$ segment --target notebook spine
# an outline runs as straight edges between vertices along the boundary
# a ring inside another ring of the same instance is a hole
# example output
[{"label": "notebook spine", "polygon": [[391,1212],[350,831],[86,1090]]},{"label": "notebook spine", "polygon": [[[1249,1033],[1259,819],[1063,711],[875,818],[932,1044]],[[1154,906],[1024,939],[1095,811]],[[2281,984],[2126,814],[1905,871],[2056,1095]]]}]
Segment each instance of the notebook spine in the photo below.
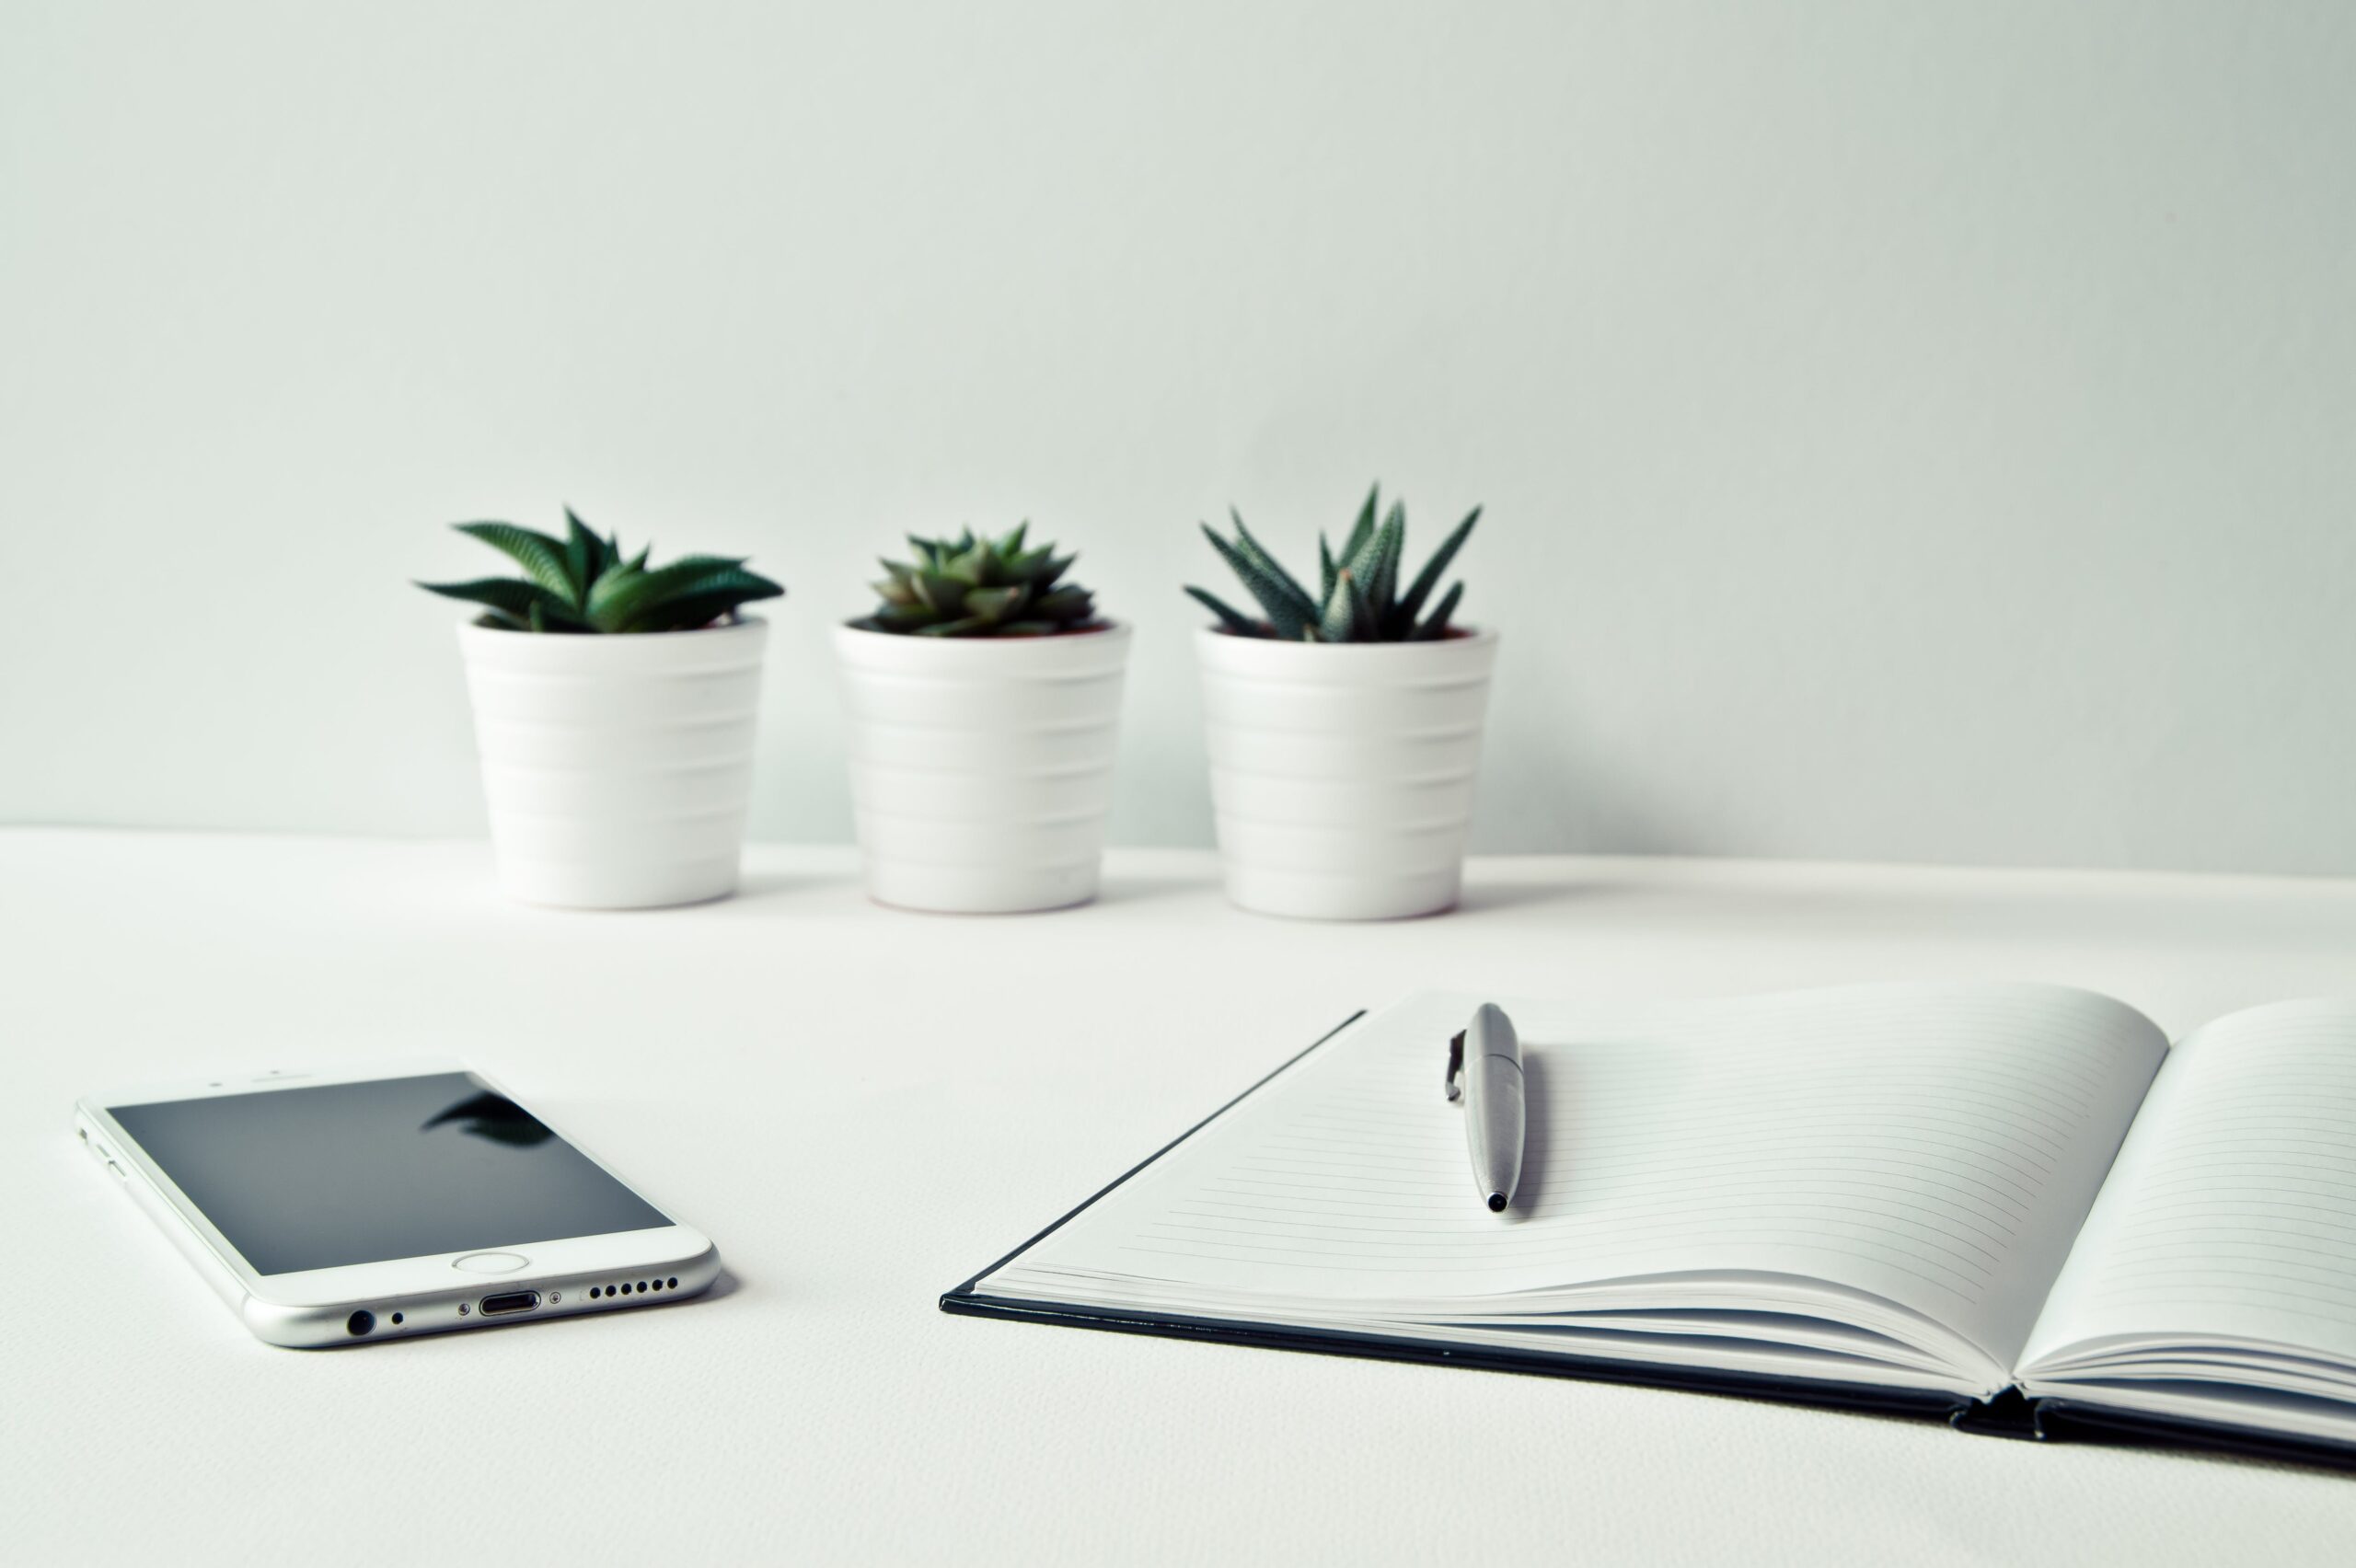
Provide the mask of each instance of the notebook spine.
[{"label": "notebook spine", "polygon": [[1930,1391],[1820,1382],[1768,1375],[1719,1372],[1600,1357],[1588,1358],[1420,1340],[1404,1340],[1352,1331],[1285,1328],[1248,1321],[1191,1318],[985,1296],[961,1289],[943,1294],[938,1305],[945,1313],[1268,1349],[1434,1365],[1585,1381],[1623,1383],[1764,1401],[1953,1422],[1961,1412],[1957,1398]]},{"label": "notebook spine", "polygon": [[1966,1405],[1950,1414],[1949,1423],[1956,1430],[1969,1434],[2030,1441],[2043,1441],[2048,1435],[2042,1421],[2041,1402],[2028,1399],[2016,1388],[2006,1388],[1989,1399]]},{"label": "notebook spine", "polygon": [[2052,1397],[2038,1401],[2040,1429],[2054,1440],[2199,1450],[2345,1470],[2356,1470],[2356,1446],[2325,1439],[2271,1434],[2206,1421],[2151,1416],[2090,1406],[2070,1398]]}]

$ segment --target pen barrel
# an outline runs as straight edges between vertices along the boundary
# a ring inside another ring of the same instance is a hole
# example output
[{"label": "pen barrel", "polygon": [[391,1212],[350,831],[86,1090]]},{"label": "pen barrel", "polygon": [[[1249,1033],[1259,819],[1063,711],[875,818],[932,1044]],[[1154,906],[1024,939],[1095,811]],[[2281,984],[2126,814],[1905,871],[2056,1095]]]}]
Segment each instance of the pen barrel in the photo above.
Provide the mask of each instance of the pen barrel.
[{"label": "pen barrel", "polygon": [[1484,1202],[1496,1193],[1510,1201],[1519,1183],[1525,1136],[1524,1078],[1519,1061],[1501,1055],[1468,1055],[1465,1118],[1469,1151],[1475,1179]]}]

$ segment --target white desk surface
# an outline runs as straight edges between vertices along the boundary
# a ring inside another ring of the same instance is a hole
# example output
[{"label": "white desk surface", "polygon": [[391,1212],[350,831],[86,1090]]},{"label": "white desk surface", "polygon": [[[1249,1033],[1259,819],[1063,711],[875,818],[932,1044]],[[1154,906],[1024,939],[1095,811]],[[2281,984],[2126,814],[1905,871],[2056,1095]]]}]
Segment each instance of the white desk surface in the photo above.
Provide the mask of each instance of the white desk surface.
[{"label": "white desk surface", "polygon": [[[1633,1388],[1203,1345],[943,1316],[935,1300],[1356,1008],[1426,986],[1542,994],[1718,994],[1889,977],[2035,977],[2108,990],[2176,1031],[2246,1003],[2356,987],[2356,882],[1558,858],[1475,861],[1462,911],[1378,927],[1272,922],[1225,906],[1206,853],[1115,852],[1101,904],[1051,916],[969,919],[895,914],[863,900],[848,851],[756,847],[734,901],[650,915],[561,914],[502,903],[479,845],[15,830],[0,833],[0,993],[6,999],[0,1167],[15,1287],[0,1296],[0,1538],[17,1562],[655,1563],[757,1560],[1059,1563],[1484,1562],[2346,1563],[2356,1534],[2356,1477],[2225,1458],[1967,1438],[1934,1425]],[[74,1143],[67,1111],[81,1090],[231,1066],[300,1066],[424,1050],[467,1056],[615,1159],[720,1241],[733,1288],[672,1309],[312,1355],[256,1343]]]}]

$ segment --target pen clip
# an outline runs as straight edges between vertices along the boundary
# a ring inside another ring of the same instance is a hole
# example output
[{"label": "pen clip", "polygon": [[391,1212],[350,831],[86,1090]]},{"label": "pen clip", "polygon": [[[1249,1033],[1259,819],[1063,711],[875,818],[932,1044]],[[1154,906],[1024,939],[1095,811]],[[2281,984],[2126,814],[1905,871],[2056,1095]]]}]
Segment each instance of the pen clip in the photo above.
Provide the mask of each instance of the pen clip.
[{"label": "pen clip", "polygon": [[1462,1081],[1466,1032],[1459,1031],[1449,1041],[1445,1083],[1446,1096],[1450,1102],[1461,1102],[1462,1096]]}]

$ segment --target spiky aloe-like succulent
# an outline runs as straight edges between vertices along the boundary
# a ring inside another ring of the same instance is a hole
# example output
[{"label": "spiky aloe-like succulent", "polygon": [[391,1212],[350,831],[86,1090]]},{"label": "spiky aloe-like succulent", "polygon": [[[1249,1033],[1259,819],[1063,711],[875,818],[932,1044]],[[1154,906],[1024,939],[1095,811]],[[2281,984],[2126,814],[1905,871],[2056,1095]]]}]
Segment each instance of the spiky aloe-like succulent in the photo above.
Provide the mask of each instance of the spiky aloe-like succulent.
[{"label": "spiky aloe-like succulent", "polygon": [[485,606],[479,624],[508,629],[554,633],[643,633],[696,629],[733,615],[746,603],[783,595],[783,586],[745,569],[745,559],[689,554],[662,567],[648,568],[650,547],[626,558],[616,535],[599,538],[568,507],[565,540],[501,521],[457,524],[456,529],[498,548],[523,568],[524,576],[418,585],[433,593]]},{"label": "spiky aloe-like succulent", "polygon": [[883,602],[852,625],[881,632],[936,637],[1026,637],[1087,630],[1099,625],[1091,590],[1059,581],[1077,557],[1056,555],[1053,543],[1026,548],[1027,522],[998,539],[977,538],[969,528],[954,539],[928,539],[910,535],[914,561],[882,560],[887,577],[872,585]]},{"label": "spiky aloe-like succulent", "polygon": [[1246,616],[1203,588],[1188,586],[1185,591],[1215,614],[1227,632],[1254,638],[1331,642],[1392,642],[1430,640],[1445,637],[1462,595],[1462,582],[1453,582],[1429,615],[1419,620],[1426,602],[1477,523],[1482,510],[1476,506],[1440,545],[1403,593],[1398,586],[1407,522],[1403,503],[1395,501],[1380,522],[1379,484],[1369,495],[1338,554],[1320,532],[1320,589],[1314,598],[1249,532],[1239,513],[1230,508],[1236,536],[1231,542],[1204,524],[1203,532],[1265,612],[1265,619]]}]

